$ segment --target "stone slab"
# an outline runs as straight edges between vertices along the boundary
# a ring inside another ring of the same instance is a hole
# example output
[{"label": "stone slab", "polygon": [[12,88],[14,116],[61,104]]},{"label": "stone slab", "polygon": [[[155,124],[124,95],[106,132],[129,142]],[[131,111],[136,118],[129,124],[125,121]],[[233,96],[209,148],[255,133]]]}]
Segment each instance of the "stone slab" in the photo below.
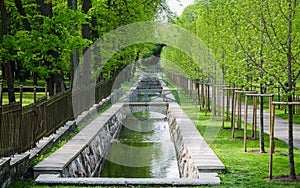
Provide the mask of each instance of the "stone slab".
[{"label": "stone slab", "polygon": [[36,184],[59,185],[69,185],[92,186],[98,185],[103,186],[135,186],[139,185],[156,186],[197,186],[215,184],[220,184],[220,180],[216,173],[200,173],[200,179],[184,178],[171,179],[165,178],[167,179],[153,178],[62,178],[58,175],[46,174],[40,174],[36,180]]}]

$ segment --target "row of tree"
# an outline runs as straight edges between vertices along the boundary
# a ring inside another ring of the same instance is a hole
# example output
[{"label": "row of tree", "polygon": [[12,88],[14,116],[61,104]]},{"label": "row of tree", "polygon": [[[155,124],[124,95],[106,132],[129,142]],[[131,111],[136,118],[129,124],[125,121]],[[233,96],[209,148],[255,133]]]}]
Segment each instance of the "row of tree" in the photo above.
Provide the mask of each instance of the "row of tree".
[{"label": "row of tree", "polygon": [[[292,94],[296,89],[300,74],[300,8],[298,0],[255,0],[235,1],[213,0],[197,0],[195,4],[187,7],[181,16],[175,23],[191,31],[199,37],[209,48],[207,53],[215,58],[216,65],[222,70],[222,75],[226,83],[245,89],[249,89],[254,85],[259,87],[261,93],[265,93],[266,87],[270,88],[269,92],[275,92],[274,87],[280,87],[283,94],[288,102],[293,102]],[[176,69],[192,78],[201,79],[212,82],[205,77],[205,73],[201,74],[197,73],[197,63],[192,63],[193,60],[177,50],[169,47],[163,49],[162,56],[172,60],[176,59],[176,66],[172,66],[172,69]],[[288,109],[289,114],[288,118],[289,124],[289,151],[290,177],[295,178],[293,146],[293,107],[289,104]],[[263,107],[263,96],[260,101]],[[264,147],[260,150],[264,153]],[[261,107],[261,118],[263,111]]]},{"label": "row of tree", "polygon": [[[152,21],[156,19],[160,12],[168,10],[164,0],[155,0],[149,1],[137,0],[64,0],[1,0],[1,38],[0,60],[2,67],[2,76],[7,84],[9,95],[9,103],[15,102],[14,91],[14,80],[19,78],[20,82],[32,77],[36,86],[38,79],[47,81],[49,94],[54,95],[54,90],[59,91],[66,78],[72,82],[72,77],[78,65],[88,69],[85,65],[81,65],[79,60],[86,51],[88,47],[100,37],[109,31],[126,24],[143,21]],[[112,58],[99,79],[103,79],[108,78],[131,62],[135,60],[140,53],[148,45],[136,45],[118,53]]]}]

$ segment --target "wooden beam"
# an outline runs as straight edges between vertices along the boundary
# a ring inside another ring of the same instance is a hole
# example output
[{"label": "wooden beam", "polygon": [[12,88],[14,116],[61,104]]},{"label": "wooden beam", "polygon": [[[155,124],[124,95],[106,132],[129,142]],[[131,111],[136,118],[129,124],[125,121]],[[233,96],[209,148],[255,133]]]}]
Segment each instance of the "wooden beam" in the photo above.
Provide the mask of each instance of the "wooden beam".
[{"label": "wooden beam", "polygon": [[250,96],[263,97],[272,97],[275,95],[273,94],[247,94],[245,95]]},{"label": "wooden beam", "polygon": [[273,102],[273,105],[300,105],[300,102]]}]

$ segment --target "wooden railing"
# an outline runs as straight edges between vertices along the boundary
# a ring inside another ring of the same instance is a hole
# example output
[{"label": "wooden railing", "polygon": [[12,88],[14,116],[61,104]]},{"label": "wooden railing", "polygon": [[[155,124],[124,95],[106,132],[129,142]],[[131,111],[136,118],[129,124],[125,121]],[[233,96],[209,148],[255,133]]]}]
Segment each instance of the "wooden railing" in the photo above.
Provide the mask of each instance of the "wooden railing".
[{"label": "wooden railing", "polygon": [[[6,105],[0,105],[0,157],[6,157],[18,153],[23,152],[34,147],[38,140],[45,136],[49,136],[68,121],[74,118],[72,99],[79,101],[86,101],[84,102],[79,102],[77,107],[77,112],[80,113],[88,108],[96,102],[98,102],[110,95],[114,79],[96,84],[95,87],[87,87],[72,93],[71,89],[58,94],[50,98],[44,97],[35,101],[35,102],[29,105],[22,106],[22,102]],[[91,99],[89,103],[86,99]]]}]

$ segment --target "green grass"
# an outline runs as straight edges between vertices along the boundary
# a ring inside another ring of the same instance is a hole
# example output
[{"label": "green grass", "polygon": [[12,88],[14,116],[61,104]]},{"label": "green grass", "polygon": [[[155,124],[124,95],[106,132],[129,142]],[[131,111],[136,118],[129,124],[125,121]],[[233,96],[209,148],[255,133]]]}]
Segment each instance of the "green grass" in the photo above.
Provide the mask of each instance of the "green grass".
[{"label": "green grass", "polygon": [[[30,104],[32,104],[34,101],[34,93],[32,92],[23,92],[23,96],[22,105],[24,106]],[[9,103],[8,100],[8,94],[9,93],[5,92],[3,94],[3,99],[2,104],[4,105]],[[45,92],[37,92],[36,95],[37,95],[37,99],[41,98],[45,96]],[[16,103],[17,102],[21,101],[20,100],[20,94],[19,92],[15,92]]]},{"label": "green grass", "polygon": [[[275,112],[276,116],[286,120],[288,119],[288,115],[286,112],[286,114],[282,111],[284,110],[276,110]],[[300,114],[294,114],[293,117],[293,123],[300,124]]]},{"label": "green grass", "polygon": [[[245,153],[243,150],[243,140],[231,140],[231,130],[225,130],[221,129],[221,122],[215,122],[211,123],[211,116],[205,116],[205,113],[199,112],[199,109],[194,106],[187,98],[181,95],[182,104],[181,105],[186,114],[191,118],[199,131],[210,144],[211,147],[222,161],[226,167],[226,170],[219,175],[223,183],[215,187],[299,187],[300,183],[278,183],[266,182],[264,179],[268,177],[269,169],[269,154],[261,154]],[[287,152],[287,146],[283,141],[276,140],[275,143],[276,148],[275,149],[273,173],[274,176],[283,175],[288,175],[289,171],[289,166]],[[247,142],[247,146],[248,151],[253,150],[259,150],[259,140],[250,140]],[[212,139],[205,133],[208,126],[212,126],[218,131],[216,139]],[[300,174],[300,151],[295,149],[295,161],[297,174]],[[265,134],[265,146],[268,151],[269,145],[269,136]],[[243,131],[237,131],[235,136],[243,136]],[[230,127],[230,123],[226,123],[225,126]]]}]

